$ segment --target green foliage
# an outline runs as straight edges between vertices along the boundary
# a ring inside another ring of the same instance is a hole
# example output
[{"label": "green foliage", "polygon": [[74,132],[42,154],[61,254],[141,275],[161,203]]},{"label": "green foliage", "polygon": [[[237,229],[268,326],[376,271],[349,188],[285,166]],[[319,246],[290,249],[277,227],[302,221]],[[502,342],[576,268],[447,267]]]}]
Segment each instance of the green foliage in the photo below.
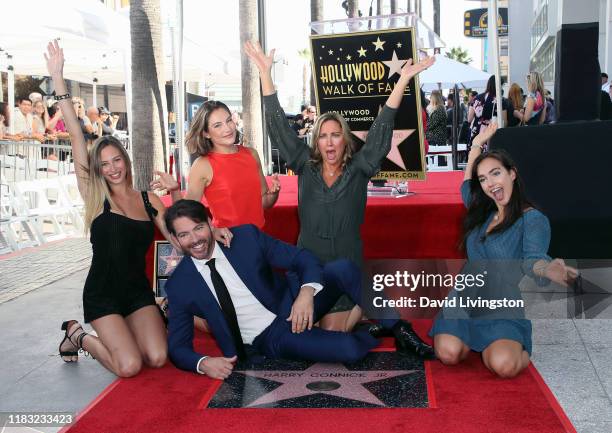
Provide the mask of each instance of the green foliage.
[{"label": "green foliage", "polygon": [[453,47],[445,54],[447,58],[449,58],[465,64],[468,64],[472,62],[472,58],[469,57],[469,55],[468,51],[460,47]]}]

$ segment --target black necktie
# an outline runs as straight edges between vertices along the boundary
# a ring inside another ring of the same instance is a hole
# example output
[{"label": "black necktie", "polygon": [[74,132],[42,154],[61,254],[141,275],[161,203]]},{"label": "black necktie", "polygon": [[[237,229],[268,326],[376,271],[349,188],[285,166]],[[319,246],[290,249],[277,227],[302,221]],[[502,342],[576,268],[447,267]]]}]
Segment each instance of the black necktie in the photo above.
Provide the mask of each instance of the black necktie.
[{"label": "black necktie", "polygon": [[239,359],[246,359],[246,354],[239,327],[236,312],[227,287],[215,266],[215,259],[213,258],[206,263],[210,269],[213,286],[217,296],[218,301],[232,335]]}]

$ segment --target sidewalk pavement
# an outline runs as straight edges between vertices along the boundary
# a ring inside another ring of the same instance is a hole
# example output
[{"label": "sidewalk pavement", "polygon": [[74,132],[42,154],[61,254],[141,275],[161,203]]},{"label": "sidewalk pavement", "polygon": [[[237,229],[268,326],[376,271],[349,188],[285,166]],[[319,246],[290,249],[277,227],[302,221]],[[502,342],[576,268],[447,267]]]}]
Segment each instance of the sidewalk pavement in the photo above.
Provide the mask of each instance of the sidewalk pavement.
[{"label": "sidewalk pavement", "polygon": [[[77,412],[83,409],[107,386],[115,380],[115,376],[106,370],[95,360],[81,356],[78,363],[65,364],[58,355],[58,346],[62,336],[59,325],[66,319],[83,319],[82,290],[91,258],[91,248],[87,239],[80,238],[61,241],[0,259],[0,324],[3,353],[0,363],[0,412],[48,411]],[[583,320],[561,319],[539,319],[533,321],[533,361],[579,433],[612,433],[612,320],[598,319]],[[60,428],[3,429],[0,424],[0,433],[42,432],[56,433]]]}]

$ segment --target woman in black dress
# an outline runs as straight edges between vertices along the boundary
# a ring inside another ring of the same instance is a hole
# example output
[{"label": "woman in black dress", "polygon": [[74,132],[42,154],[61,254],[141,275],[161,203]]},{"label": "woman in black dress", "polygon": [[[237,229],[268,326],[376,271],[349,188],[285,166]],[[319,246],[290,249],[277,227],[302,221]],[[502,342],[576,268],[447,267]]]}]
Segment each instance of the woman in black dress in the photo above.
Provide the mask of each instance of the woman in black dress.
[{"label": "woman in black dress", "polygon": [[79,191],[85,202],[85,223],[90,232],[93,254],[92,262],[83,293],[84,321],[91,324],[97,336],[85,332],[77,320],[71,320],[61,324],[65,334],[59,348],[62,359],[67,362],[77,361],[79,348],[87,351],[104,366],[118,376],[127,377],[136,375],[141,369],[143,362],[151,367],[161,367],[166,363],[167,355],[166,331],[151,288],[145,274],[145,254],[153,240],[154,224],[167,236],[163,220],[164,207],[157,195],[133,189],[130,158],[119,141],[108,135],[95,140],[88,156],[87,146],[63,79],[64,56],[56,41],[48,44],[48,51],[45,56],[49,73],[55,85],[57,99],[65,116],[65,122],[70,135]]}]

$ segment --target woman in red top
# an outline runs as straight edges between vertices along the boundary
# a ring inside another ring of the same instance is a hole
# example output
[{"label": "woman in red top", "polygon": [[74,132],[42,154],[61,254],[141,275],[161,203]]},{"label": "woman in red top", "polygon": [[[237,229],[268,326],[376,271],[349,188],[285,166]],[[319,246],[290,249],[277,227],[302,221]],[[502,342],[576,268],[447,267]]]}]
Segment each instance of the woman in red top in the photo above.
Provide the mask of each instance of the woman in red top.
[{"label": "woman in red top", "polygon": [[[204,202],[209,208],[213,218],[212,224],[215,229],[215,239],[223,241],[228,247],[232,236],[228,228],[244,224],[253,224],[261,229],[265,223],[263,210],[273,206],[278,198],[280,183],[276,175],[273,179],[272,186],[268,187],[257,151],[253,148],[236,144],[237,129],[230,110],[224,103],[217,101],[207,101],[198,109],[186,138],[186,143],[190,154],[196,153],[200,155],[194,162],[190,171],[187,191],[185,198]],[[168,185],[169,176],[164,176],[162,185],[170,190],[177,189],[179,184]],[[152,184],[154,188],[160,187]]]}]

